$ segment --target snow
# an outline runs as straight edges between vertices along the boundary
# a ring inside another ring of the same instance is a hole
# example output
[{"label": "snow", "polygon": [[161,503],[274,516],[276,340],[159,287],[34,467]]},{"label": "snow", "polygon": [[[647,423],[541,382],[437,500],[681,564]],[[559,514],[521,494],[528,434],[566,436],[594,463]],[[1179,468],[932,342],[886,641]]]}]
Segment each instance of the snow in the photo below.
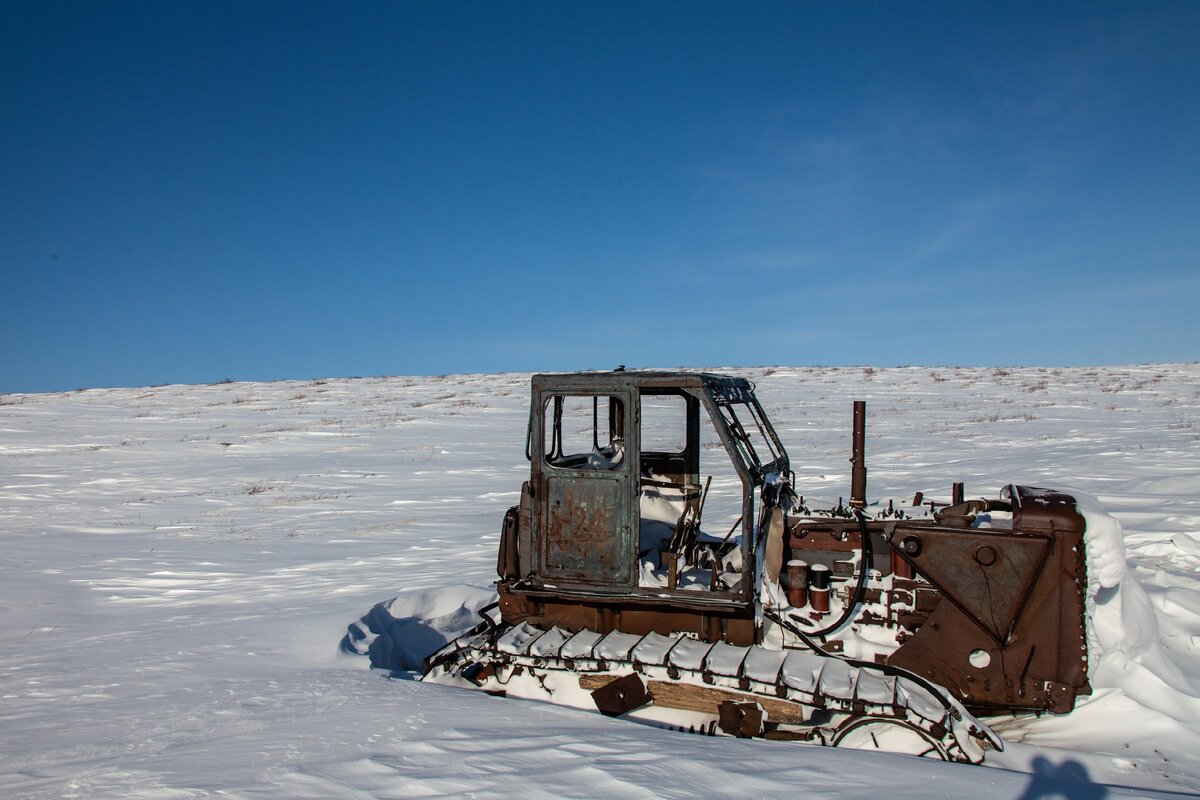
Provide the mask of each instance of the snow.
[{"label": "snow", "polygon": [[1105,512],[1099,501],[1091,495],[1079,489],[1065,489],[1067,493],[1075,497],[1077,510],[1084,516],[1086,522],[1085,541],[1089,590],[1094,595],[1100,588],[1109,589],[1119,585],[1125,575],[1125,553],[1123,532],[1119,521]]},{"label": "snow", "polygon": [[[475,623],[471,612],[490,598],[501,520],[528,471],[524,456],[528,374],[177,386],[0,396],[0,797],[57,797],[637,797],[810,794],[825,797],[1161,797],[1200,793],[1200,410],[1200,364],[1172,364],[1088,369],[763,369],[735,371],[752,378],[797,471],[797,489],[812,507],[831,507],[849,491],[850,400],[867,399],[871,501],[905,503],[916,489],[945,500],[952,481],[965,480],[968,495],[994,495],[1008,482],[1056,488],[1080,495],[1088,524],[1094,694],[1069,715],[988,720],[1008,744],[980,767],[922,761],[896,755],[680,734],[581,711],[384,677],[338,647],[350,626],[379,603],[395,623],[453,634]],[[733,502],[714,480],[711,508]]]}]

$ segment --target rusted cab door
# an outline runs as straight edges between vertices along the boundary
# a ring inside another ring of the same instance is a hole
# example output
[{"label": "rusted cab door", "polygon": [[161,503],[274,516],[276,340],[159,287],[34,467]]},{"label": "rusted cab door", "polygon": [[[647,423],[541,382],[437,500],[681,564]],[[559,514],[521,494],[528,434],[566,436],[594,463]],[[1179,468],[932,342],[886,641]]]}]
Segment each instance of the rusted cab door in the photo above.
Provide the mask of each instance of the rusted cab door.
[{"label": "rusted cab door", "polygon": [[621,475],[592,475],[579,479],[568,479],[552,475],[547,477],[546,516],[542,575],[551,580],[622,586],[630,585],[633,568],[631,530],[621,511],[628,503],[622,502],[625,492]]},{"label": "rusted cab door", "polygon": [[561,388],[535,394],[536,412],[532,441],[533,478],[540,497],[535,496],[538,556],[535,572],[545,583],[620,588],[636,585],[637,542],[632,507],[635,456],[629,448],[629,424],[630,392],[614,391],[597,394],[582,387],[578,389]]}]

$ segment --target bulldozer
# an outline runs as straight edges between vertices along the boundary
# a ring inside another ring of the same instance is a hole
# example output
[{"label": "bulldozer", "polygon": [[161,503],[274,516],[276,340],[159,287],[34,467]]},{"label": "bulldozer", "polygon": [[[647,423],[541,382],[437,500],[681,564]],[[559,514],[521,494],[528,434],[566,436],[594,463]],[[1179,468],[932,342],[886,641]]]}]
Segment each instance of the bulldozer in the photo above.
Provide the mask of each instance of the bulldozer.
[{"label": "bulldozer", "polygon": [[1053,489],[1008,485],[996,499],[967,499],[961,483],[944,500],[867,503],[866,403],[853,402],[849,501],[813,509],[795,484],[789,457],[747,378],[698,372],[621,370],[533,376],[526,450],[531,475],[503,520],[498,555],[497,601],[481,610],[479,624],[429,655],[421,680],[564,704],[693,732],[880,749],[975,764],[1004,743],[979,717],[1006,712],[1066,713],[1089,692],[1086,601],[1085,519],[1072,495]]}]

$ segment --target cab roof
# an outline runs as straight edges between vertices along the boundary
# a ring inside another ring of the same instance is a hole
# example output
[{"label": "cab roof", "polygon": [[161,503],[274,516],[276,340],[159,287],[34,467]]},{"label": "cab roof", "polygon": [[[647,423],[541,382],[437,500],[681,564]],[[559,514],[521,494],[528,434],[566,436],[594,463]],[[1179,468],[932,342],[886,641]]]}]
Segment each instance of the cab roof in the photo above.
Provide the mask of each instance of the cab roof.
[{"label": "cab roof", "polygon": [[594,391],[622,387],[667,389],[671,388],[716,389],[718,394],[723,394],[722,389],[734,389],[736,393],[753,391],[753,384],[748,379],[716,373],[649,370],[618,370],[602,372],[546,373],[535,374],[532,378],[532,389],[555,390],[589,389]]}]

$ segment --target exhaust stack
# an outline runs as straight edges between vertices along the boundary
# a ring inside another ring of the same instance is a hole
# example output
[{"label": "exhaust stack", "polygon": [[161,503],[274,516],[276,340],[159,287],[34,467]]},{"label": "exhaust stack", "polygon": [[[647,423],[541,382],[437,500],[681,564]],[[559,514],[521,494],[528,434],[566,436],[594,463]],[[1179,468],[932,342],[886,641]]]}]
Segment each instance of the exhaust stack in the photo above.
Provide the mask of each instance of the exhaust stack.
[{"label": "exhaust stack", "polygon": [[866,493],[867,471],[865,460],[865,418],[866,414],[865,401],[853,401],[853,410],[852,457],[851,456],[852,472],[851,490],[849,504],[852,509],[863,509],[866,504]]}]

